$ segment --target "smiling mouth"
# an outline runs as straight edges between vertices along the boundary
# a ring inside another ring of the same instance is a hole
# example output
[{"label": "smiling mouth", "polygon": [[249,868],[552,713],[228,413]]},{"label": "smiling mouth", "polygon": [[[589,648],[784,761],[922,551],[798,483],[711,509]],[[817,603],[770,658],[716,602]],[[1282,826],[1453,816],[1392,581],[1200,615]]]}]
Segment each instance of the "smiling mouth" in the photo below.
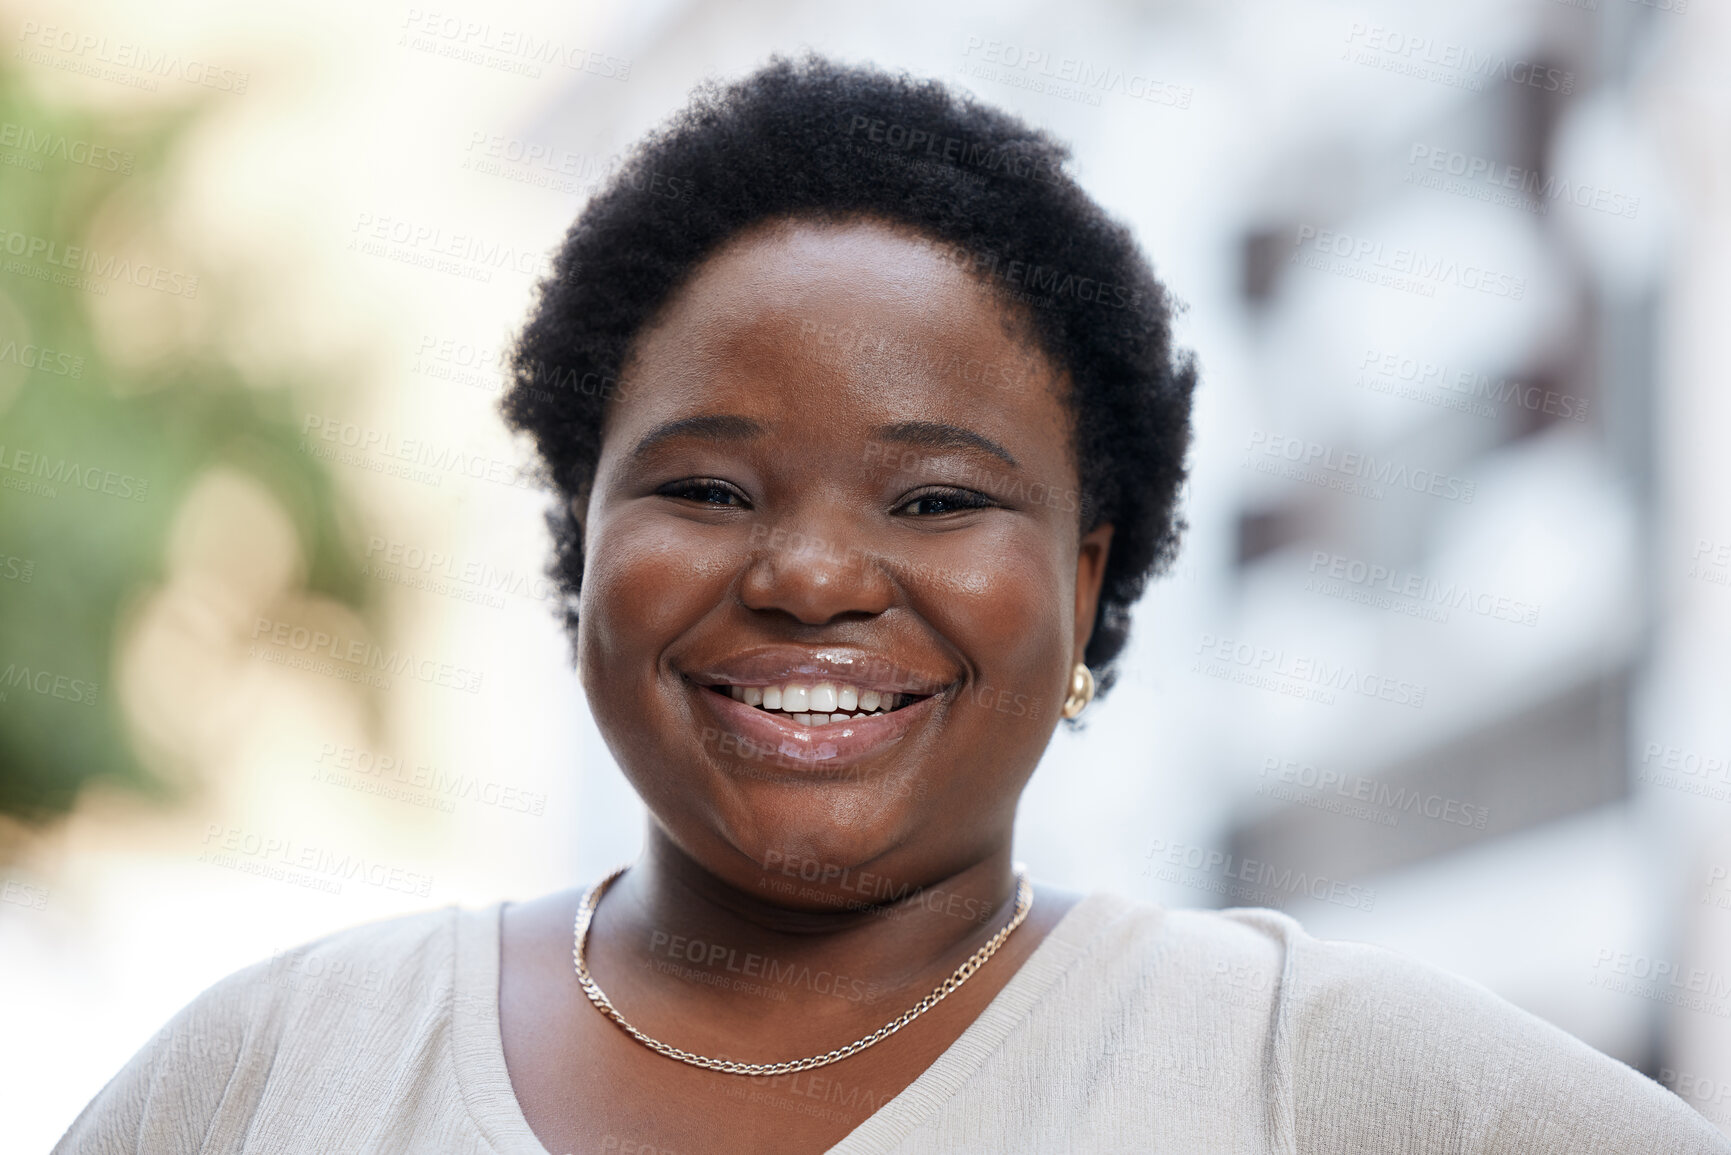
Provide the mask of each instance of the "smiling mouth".
[{"label": "smiling mouth", "polygon": [[867,689],[835,681],[791,682],[767,685],[711,684],[707,689],[767,713],[776,714],[804,726],[817,727],[887,715],[931,696]]}]

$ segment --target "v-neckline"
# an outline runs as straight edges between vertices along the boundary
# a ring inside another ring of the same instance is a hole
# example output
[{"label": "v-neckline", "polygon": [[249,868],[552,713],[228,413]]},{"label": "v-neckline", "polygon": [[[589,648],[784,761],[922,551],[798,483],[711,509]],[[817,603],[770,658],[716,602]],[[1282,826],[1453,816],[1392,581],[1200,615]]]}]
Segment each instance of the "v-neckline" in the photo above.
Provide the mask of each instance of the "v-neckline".
[{"label": "v-neckline", "polygon": [[[1067,911],[982,1012],[927,1069],[824,1154],[829,1155],[877,1155],[891,1151],[954,1096],[1080,956],[1090,940],[1123,903],[1104,893],[1083,898]],[[450,1023],[456,1079],[469,1114],[488,1144],[500,1155],[550,1155],[531,1129],[510,1083],[500,1026],[499,993],[503,901],[477,910],[457,912]]]}]

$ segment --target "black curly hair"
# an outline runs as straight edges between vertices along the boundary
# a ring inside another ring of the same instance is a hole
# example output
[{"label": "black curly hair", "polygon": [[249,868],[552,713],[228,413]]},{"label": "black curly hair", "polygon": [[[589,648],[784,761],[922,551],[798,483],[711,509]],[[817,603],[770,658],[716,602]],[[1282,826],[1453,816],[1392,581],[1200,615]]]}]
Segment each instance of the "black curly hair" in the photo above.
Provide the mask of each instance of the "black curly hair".
[{"label": "black curly hair", "polygon": [[1113,682],[1113,662],[1127,641],[1131,606],[1176,553],[1183,524],[1176,507],[1189,441],[1195,362],[1171,347],[1172,304],[1128,230],[1098,207],[1063,169],[1068,147],[1004,113],[931,81],[811,57],[778,59],[743,80],[700,87],[686,108],[641,142],[582,211],[565,238],[512,353],[502,412],[509,427],[531,435],[559,501],[548,515],[556,552],[549,571],[560,591],[563,617],[575,639],[584,547],[571,503],[586,499],[599,459],[605,403],[625,390],[619,382],[634,340],[706,257],[749,227],[781,219],[874,219],[913,230],[994,289],[1046,358],[1069,379],[1083,532],[1105,522],[1115,527],[1093,632],[1084,654],[1102,694]]}]

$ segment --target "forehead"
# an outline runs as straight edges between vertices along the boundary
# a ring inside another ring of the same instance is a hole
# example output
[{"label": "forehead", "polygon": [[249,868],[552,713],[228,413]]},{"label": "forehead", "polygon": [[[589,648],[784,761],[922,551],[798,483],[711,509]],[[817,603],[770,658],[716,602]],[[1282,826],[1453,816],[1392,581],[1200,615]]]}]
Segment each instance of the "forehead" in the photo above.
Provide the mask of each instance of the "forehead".
[{"label": "forehead", "polygon": [[724,412],[797,419],[808,436],[886,420],[937,420],[969,426],[987,425],[1017,440],[1048,435],[1067,424],[1061,403],[1062,376],[1029,338],[1024,319],[954,261],[946,247],[909,230],[873,221],[843,223],[779,222],[736,238],[701,265],[640,338],[624,375],[625,393],[609,419],[609,438],[684,417]]}]

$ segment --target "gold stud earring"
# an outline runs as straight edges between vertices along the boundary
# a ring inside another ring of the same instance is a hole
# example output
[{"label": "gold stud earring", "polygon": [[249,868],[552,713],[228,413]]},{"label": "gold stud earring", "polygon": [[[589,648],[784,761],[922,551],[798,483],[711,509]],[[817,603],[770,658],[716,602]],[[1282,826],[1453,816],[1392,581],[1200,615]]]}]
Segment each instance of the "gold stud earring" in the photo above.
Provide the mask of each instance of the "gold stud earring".
[{"label": "gold stud earring", "polygon": [[1068,695],[1062,706],[1061,713],[1064,718],[1073,719],[1080,715],[1091,701],[1095,692],[1095,680],[1088,666],[1083,663],[1078,663],[1072,668]]}]

